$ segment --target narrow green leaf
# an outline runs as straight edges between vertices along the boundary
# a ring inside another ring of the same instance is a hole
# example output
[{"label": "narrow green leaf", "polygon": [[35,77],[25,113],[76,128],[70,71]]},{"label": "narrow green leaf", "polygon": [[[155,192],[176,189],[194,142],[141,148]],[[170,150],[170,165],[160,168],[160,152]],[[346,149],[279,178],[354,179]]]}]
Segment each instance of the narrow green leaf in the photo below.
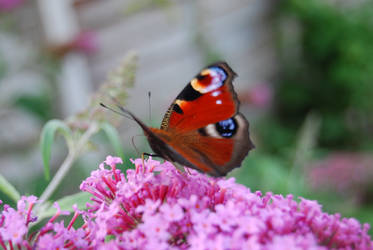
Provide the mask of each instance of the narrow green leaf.
[{"label": "narrow green leaf", "polygon": [[92,197],[92,194],[85,192],[80,192],[75,194],[67,196],[66,196],[56,201],[60,206],[62,210],[64,210],[73,211],[71,207],[75,204],[78,206],[78,209],[82,210],[86,209],[86,203],[90,201],[90,197]]},{"label": "narrow green leaf", "polygon": [[[56,201],[60,207],[62,211],[65,211],[74,212],[73,205],[76,204],[79,210],[85,210],[86,208],[86,203],[90,201],[90,198],[92,195],[86,192],[80,192],[75,194],[67,196],[66,196]],[[50,203],[48,208],[40,212],[38,216],[39,221],[45,218],[52,217],[56,212],[56,207],[55,209]]]},{"label": "narrow green leaf", "polygon": [[105,122],[101,124],[101,128],[105,133],[115,152],[115,154],[123,159],[124,159],[124,156],[123,147],[121,143],[119,134],[116,128],[111,125],[111,124]]},{"label": "narrow green leaf", "polygon": [[312,157],[312,154],[317,143],[318,136],[320,128],[321,120],[320,116],[315,113],[309,113],[306,118],[299,132],[295,149],[292,170],[291,168],[289,179],[296,180],[298,181],[289,182],[289,192],[295,194],[300,194],[306,190],[305,182],[302,174],[306,166],[310,161]]},{"label": "narrow green leaf", "polygon": [[13,185],[11,185],[0,173],[0,191],[1,191],[8,196],[14,201],[16,202],[20,199],[20,195],[19,193]]},{"label": "narrow green leaf", "polygon": [[40,144],[42,155],[44,166],[44,171],[45,177],[48,181],[50,178],[50,168],[49,164],[51,155],[51,150],[54,139],[56,132],[61,132],[64,136],[67,143],[69,146],[69,141],[71,137],[71,131],[69,128],[63,121],[59,120],[51,120],[47,122],[43,128],[41,135],[41,142]]}]

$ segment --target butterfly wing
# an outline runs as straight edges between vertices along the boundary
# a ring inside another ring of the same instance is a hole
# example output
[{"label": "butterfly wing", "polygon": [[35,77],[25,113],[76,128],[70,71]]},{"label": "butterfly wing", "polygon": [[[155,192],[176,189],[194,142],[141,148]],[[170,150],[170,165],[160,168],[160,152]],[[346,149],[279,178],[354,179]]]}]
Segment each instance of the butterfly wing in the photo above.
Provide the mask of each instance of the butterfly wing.
[{"label": "butterfly wing", "polygon": [[225,120],[235,115],[238,111],[239,103],[231,81],[236,77],[236,73],[230,68],[228,64],[224,62],[220,62],[211,65],[202,70],[195,78],[191,80],[188,84],[180,93],[168,109],[162,121],[161,128],[165,130],[172,129],[176,129],[181,132],[184,132],[199,129],[209,124],[213,124],[220,121]]},{"label": "butterfly wing", "polygon": [[[209,66],[200,72],[184,89],[177,97],[171,105],[165,115],[161,125],[161,129],[152,129],[152,133],[163,140],[168,145],[166,149],[161,149],[149,141],[154,151],[166,158],[215,176],[223,176],[232,169],[239,166],[248,153],[254,146],[250,139],[248,129],[249,125],[245,117],[239,111],[239,102],[236,94],[233,88],[232,81],[236,75],[226,62],[220,62]],[[168,152],[171,156],[166,156]]]},{"label": "butterfly wing", "polygon": [[[190,131],[184,133],[180,133],[176,130],[166,130],[151,128],[152,134],[157,138],[153,141],[149,138],[149,143],[155,152],[170,161],[174,161],[184,165],[209,174],[215,176],[224,176],[235,167],[239,167],[242,161],[248,153],[248,151],[254,147],[249,137],[248,128],[248,123],[242,114],[239,113],[231,118],[230,128],[226,128],[224,136],[219,133],[216,124],[210,124],[199,130]],[[161,143],[155,140],[163,141]]]}]

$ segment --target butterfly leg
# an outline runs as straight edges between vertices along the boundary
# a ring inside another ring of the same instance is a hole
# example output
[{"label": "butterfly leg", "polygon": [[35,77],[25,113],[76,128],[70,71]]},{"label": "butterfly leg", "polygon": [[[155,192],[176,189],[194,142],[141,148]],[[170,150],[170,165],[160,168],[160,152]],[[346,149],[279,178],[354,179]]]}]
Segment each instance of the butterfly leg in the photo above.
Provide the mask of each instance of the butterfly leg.
[{"label": "butterfly leg", "polygon": [[[172,162],[172,163],[175,167],[180,173],[180,174],[185,175],[186,175],[186,171],[187,171],[188,174],[191,174],[188,169],[186,170],[185,169],[185,167],[176,162]],[[144,152],[143,154],[142,152],[142,162],[143,166],[145,166],[144,163],[144,156],[158,157],[162,157],[162,156],[157,154],[149,153]],[[144,170],[145,172],[145,167]]]},{"label": "butterfly leg", "polygon": [[175,167],[180,173],[181,174],[185,176],[186,175],[184,166],[183,166],[176,162],[172,162],[172,163]]},{"label": "butterfly leg", "polygon": [[141,155],[143,169],[143,173],[145,173],[145,167],[144,160],[145,156],[156,157],[161,157],[161,156],[156,154],[143,152]]},{"label": "butterfly leg", "polygon": [[161,157],[161,155],[151,153],[147,153],[145,152],[141,155],[143,156],[147,155],[145,156],[157,157]]},{"label": "butterfly leg", "polygon": [[145,153],[142,153],[141,156],[142,163],[143,173],[145,173],[145,169],[144,158]]},{"label": "butterfly leg", "polygon": [[191,173],[189,169],[190,168],[184,168],[186,172],[190,175],[191,175]]}]

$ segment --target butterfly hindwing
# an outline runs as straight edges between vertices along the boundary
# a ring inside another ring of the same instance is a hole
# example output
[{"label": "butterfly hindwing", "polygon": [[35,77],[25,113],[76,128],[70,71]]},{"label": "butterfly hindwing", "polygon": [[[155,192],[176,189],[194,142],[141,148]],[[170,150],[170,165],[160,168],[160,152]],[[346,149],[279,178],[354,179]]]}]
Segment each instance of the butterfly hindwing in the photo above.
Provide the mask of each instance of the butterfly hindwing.
[{"label": "butterfly hindwing", "polygon": [[234,168],[239,166],[248,153],[254,146],[249,137],[249,131],[248,133],[249,124],[245,117],[240,113],[238,113],[230,118],[219,122],[215,124],[211,124],[199,130],[199,132],[203,131],[203,136],[200,138],[204,145],[199,147],[199,150],[209,159],[211,163],[215,165],[221,175],[225,175]]},{"label": "butterfly hindwing", "polygon": [[[184,165],[209,174],[215,176],[224,176],[235,167],[239,167],[242,161],[246,156],[249,150],[254,147],[249,137],[248,128],[248,123],[242,114],[238,113],[226,122],[220,124],[211,124],[198,130],[181,133],[174,129],[166,130],[151,128],[153,134],[157,137],[162,140],[162,143],[156,143],[149,139],[149,143],[155,152],[170,161],[174,161]],[[161,144],[165,146],[160,148]]]}]

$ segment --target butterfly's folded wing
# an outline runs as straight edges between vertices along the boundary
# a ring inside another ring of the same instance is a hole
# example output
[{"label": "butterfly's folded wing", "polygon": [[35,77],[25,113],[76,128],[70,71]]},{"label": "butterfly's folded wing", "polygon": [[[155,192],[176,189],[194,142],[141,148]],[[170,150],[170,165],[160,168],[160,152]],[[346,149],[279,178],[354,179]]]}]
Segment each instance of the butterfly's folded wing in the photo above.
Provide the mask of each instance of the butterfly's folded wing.
[{"label": "butterfly's folded wing", "polygon": [[239,102],[233,88],[232,81],[236,75],[230,67],[225,62],[221,62],[209,66],[203,70],[188,84],[171,105],[164,117],[160,129],[143,127],[144,131],[148,138],[149,144],[155,152],[167,160],[173,161],[209,174],[215,176],[224,176],[232,169],[240,166],[242,161],[254,146],[249,138],[248,123],[246,119],[239,111]]},{"label": "butterfly's folded wing", "polygon": [[[235,167],[239,167],[253,145],[249,137],[248,130],[248,124],[246,120],[241,114],[237,114],[234,118],[238,128],[230,138],[225,138],[216,133],[207,125],[205,135],[197,131],[192,131],[185,133],[180,133],[174,130],[163,130],[151,128],[153,134],[163,141],[152,146],[153,142],[149,140],[150,144],[154,150],[164,156],[167,160],[174,161],[214,176],[224,176]],[[160,145],[164,146],[158,151]]]}]

